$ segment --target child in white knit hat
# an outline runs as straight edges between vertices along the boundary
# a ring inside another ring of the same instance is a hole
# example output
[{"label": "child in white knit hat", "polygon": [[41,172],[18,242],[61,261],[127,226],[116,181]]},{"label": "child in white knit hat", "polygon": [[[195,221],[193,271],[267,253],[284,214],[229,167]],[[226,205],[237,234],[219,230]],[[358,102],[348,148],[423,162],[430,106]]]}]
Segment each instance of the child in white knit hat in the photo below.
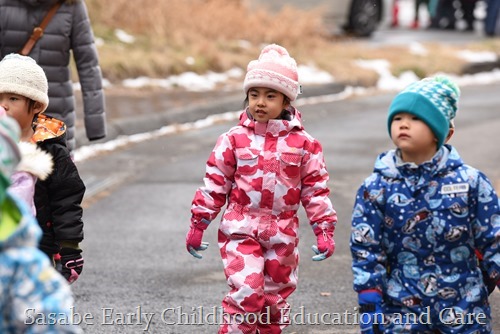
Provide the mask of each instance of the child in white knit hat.
[{"label": "child in white knit hat", "polygon": [[[43,114],[49,102],[47,93],[48,89],[47,79],[43,70],[32,58],[11,53],[0,61],[0,107],[4,108],[7,114],[17,121],[21,129],[21,141],[25,143],[22,147],[28,147],[26,158],[23,163],[25,173],[19,172],[14,175],[12,188],[31,204],[30,197],[33,192],[34,176],[39,177],[34,186],[34,205],[36,209],[36,217],[44,233],[39,248],[52,260],[60,260],[62,267],[58,268],[63,276],[71,283],[79,277],[83,268],[83,258],[81,252],[80,243],[83,239],[83,227],[81,203],[85,192],[85,186],[71,157],[66,144],[66,128],[63,122]],[[30,142],[51,156],[49,161],[34,148],[29,146]]]},{"label": "child in white knit hat", "polygon": [[280,333],[289,322],[289,305],[286,300],[296,288],[298,277],[298,219],[297,212],[302,202],[313,232],[317,237],[317,245],[313,246],[313,261],[321,261],[331,256],[335,250],[334,233],[337,217],[329,197],[328,181],[329,176],[324,160],[321,144],[304,130],[299,111],[291,105],[300,90],[296,62],[283,47],[273,44],[263,48],[258,60],[250,61],[243,86],[247,107],[241,114],[239,124],[220,136],[206,164],[205,184],[196,191],[191,209],[192,215],[190,229],[186,237],[186,249],[197,258],[202,258],[198,252],[206,249],[208,244],[202,241],[203,233],[228,201],[227,206],[220,223],[218,242],[230,291],[223,300],[224,321],[218,333]]},{"label": "child in white knit hat", "polygon": [[487,295],[500,283],[500,259],[498,255],[500,230],[500,210],[498,198],[490,181],[482,172],[464,163],[454,147],[446,143],[454,133],[453,119],[456,113],[460,92],[458,87],[446,77],[438,76],[421,80],[410,85],[395,97],[390,106],[387,121],[388,130],[396,149],[383,153],[378,157],[372,174],[364,182],[357,192],[352,218],[351,250],[353,259],[354,289],[358,294],[360,309],[360,324],[363,333],[492,333],[491,313]]},{"label": "child in white knit hat", "polygon": [[46,256],[37,248],[41,233],[40,227],[24,202],[7,191],[10,176],[14,171],[20,160],[21,156],[16,143],[19,139],[19,127],[16,121],[2,113],[0,108],[0,289],[1,293],[0,304],[0,333],[81,333],[80,329],[72,324],[71,308],[73,304],[73,298],[68,284],[51,265]]}]

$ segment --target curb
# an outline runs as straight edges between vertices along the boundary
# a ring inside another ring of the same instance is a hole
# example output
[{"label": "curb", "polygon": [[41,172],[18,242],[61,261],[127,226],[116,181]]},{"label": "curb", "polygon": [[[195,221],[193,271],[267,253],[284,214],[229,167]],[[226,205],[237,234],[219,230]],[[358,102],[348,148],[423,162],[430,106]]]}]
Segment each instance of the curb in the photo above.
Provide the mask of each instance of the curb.
[{"label": "curb", "polygon": [[[161,111],[154,111],[142,115],[119,118],[108,120],[107,127],[108,134],[106,138],[96,141],[89,142],[85,135],[85,128],[77,128],[75,137],[78,147],[96,143],[103,143],[115,139],[120,136],[126,136],[153,131],[159,129],[164,126],[193,122],[207,117],[211,115],[219,114],[232,111],[242,110],[245,97],[240,90],[229,91],[226,98],[215,97],[204,102],[193,102],[179,107],[171,108]],[[311,97],[338,93],[344,90],[345,85],[337,83],[328,83],[330,84],[303,86],[304,93],[298,97]],[[122,98],[126,99],[126,95]]]},{"label": "curb", "polygon": [[484,72],[488,72],[500,68],[500,55],[498,60],[496,61],[491,62],[487,62],[471,63],[464,66],[461,72],[463,74],[474,74]]}]

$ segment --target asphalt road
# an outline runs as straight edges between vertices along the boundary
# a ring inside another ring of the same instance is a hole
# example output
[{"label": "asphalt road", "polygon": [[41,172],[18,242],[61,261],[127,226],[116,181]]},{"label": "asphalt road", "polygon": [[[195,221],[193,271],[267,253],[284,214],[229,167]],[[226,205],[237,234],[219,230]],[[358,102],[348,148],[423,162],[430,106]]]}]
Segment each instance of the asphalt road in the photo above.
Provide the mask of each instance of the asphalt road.
[{"label": "asphalt road", "polygon": [[[133,145],[77,163],[84,180],[100,184],[102,188],[84,203],[85,239],[83,243],[85,265],[83,276],[72,286],[76,300],[74,312],[86,333],[213,333],[217,331],[216,318],[219,305],[227,290],[216,242],[217,227],[211,225],[204,238],[211,243],[202,260],[196,260],[185,251],[184,238],[189,226],[190,206],[195,189],[201,185],[205,162],[218,136],[235,123],[230,122],[190,131],[182,132]],[[331,174],[331,198],[340,218],[336,232],[337,251],[331,259],[317,263],[310,260],[315,239],[302,210],[299,248],[301,256],[298,290],[289,298],[295,322],[284,333],[358,333],[357,325],[349,325],[355,312],[356,296],[352,289],[351,259],[349,250],[350,218],[355,191],[365,177],[371,172],[376,154],[392,146],[387,134],[385,119],[387,108],[394,94],[380,94],[334,102],[300,106],[306,129],[323,143],[328,168]],[[497,146],[500,141],[499,85],[464,87],[456,124],[457,132],[451,143],[457,147],[465,161],[483,171],[500,187],[500,151]],[[491,299],[495,329],[500,330],[500,292],[495,292]],[[322,315],[327,325],[316,318]]]}]

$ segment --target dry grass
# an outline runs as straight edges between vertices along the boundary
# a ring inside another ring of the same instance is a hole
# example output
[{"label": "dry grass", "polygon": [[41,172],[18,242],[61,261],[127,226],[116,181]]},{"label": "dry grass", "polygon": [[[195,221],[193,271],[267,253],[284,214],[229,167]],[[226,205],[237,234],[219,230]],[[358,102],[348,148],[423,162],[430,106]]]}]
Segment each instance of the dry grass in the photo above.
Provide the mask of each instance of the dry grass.
[{"label": "dry grass", "polygon": [[[440,71],[459,74],[465,61],[455,56],[457,50],[452,46],[426,45],[433,52],[425,57],[412,54],[404,47],[389,47],[366,50],[361,42],[347,38],[332,38],[327,35],[318,10],[302,12],[288,6],[276,14],[271,14],[263,10],[248,10],[244,0],[145,0],[138,1],[122,0],[105,1],[98,0],[86,0],[96,36],[104,40],[104,44],[98,47],[104,76],[112,81],[143,75],[153,77],[163,77],[188,71],[203,73],[209,70],[222,72],[234,67],[246,68],[249,61],[256,58],[264,44],[277,43],[286,47],[299,64],[313,64],[329,72],[338,80],[358,84],[372,84],[377,78],[377,73],[356,66],[354,59],[386,59],[393,64],[392,73],[397,74],[410,69],[421,77]],[[492,39],[488,41],[471,45],[470,49],[495,51],[500,55],[500,40]],[[120,42],[114,33],[115,29],[121,29],[137,38],[133,45]],[[185,60],[189,57],[194,61],[189,63]]]}]

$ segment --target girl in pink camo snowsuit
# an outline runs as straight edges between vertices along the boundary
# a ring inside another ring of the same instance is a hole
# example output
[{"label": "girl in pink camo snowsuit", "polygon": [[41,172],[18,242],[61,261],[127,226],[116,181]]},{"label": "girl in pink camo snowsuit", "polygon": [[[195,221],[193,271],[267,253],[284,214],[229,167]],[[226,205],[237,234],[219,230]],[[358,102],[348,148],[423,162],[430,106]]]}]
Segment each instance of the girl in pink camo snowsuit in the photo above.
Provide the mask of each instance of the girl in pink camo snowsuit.
[{"label": "girl in pink camo snowsuit", "polygon": [[204,186],[197,190],[192,205],[191,227],[186,238],[187,249],[195,257],[202,258],[198,252],[206,249],[209,244],[202,241],[203,232],[229,199],[219,227],[218,242],[230,291],[223,301],[224,321],[218,333],[279,333],[287,326],[289,306],[285,299],[296,289],[298,262],[298,211],[301,202],[317,238],[317,245],[313,246],[315,262],[332,256],[335,245],[333,237],[337,216],[328,197],[329,193],[327,182],[329,178],[323,156],[321,144],[307,133],[302,126],[300,112],[289,104],[297,97],[299,87],[296,62],[283,47],[273,44],[264,48],[259,58],[249,63],[244,85],[248,107],[241,114],[239,124],[220,136],[207,162]]}]

